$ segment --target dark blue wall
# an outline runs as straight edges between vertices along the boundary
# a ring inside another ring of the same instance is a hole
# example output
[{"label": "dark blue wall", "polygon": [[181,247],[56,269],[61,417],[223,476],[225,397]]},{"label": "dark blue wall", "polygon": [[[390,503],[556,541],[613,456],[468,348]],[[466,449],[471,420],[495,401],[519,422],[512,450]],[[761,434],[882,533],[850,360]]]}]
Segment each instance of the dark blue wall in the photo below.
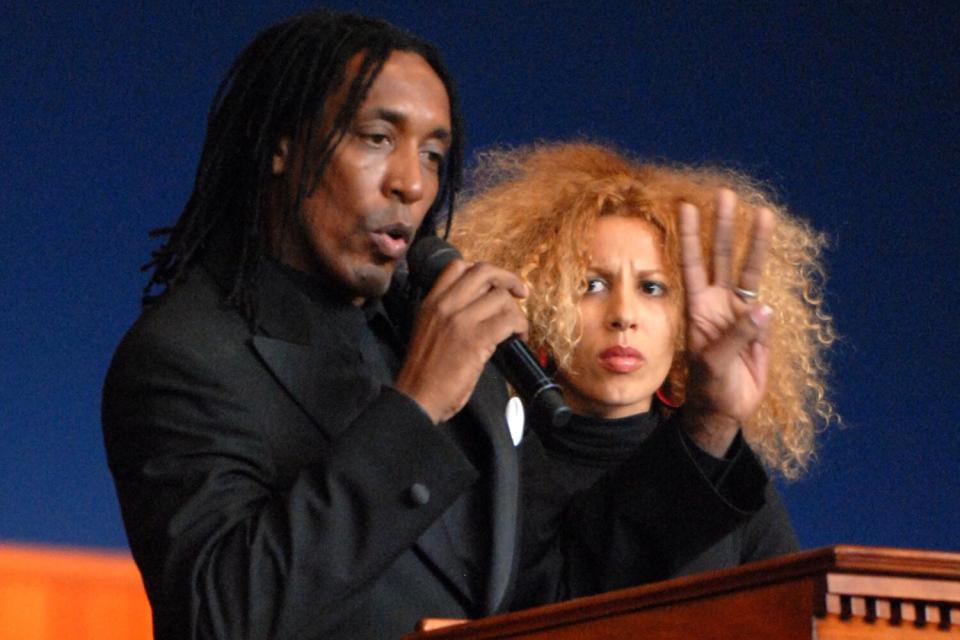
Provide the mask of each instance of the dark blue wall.
[{"label": "dark blue wall", "polygon": [[[843,337],[834,354],[836,397],[847,426],[824,434],[819,460],[807,478],[783,488],[804,547],[843,542],[960,550],[960,378],[957,194],[960,177],[960,10],[955,2],[835,2],[800,10],[801,3],[678,3],[624,2],[334,3],[377,13],[439,43],[460,82],[472,147],[584,135],[618,142],[646,157],[731,164],[773,184],[791,206],[831,236],[829,302]],[[308,4],[197,2],[135,3],[106,0],[83,9],[56,3],[13,2],[0,10],[1,153],[0,158],[0,354],[0,539],[105,546],[126,545],[98,432],[100,384],[113,348],[136,314],[144,277],[137,271],[153,246],[145,232],[175,219],[189,191],[202,139],[206,108],[220,76],[243,45],[262,27]]]}]

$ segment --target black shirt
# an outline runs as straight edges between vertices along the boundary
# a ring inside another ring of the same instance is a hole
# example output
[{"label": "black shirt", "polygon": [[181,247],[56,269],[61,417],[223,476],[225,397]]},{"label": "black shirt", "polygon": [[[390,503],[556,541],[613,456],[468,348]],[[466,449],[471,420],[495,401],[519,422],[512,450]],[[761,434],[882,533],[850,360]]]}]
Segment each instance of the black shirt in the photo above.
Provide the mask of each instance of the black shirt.
[{"label": "black shirt", "polygon": [[[677,428],[663,420],[657,410],[617,419],[606,419],[574,415],[568,427],[555,429],[534,426],[520,445],[523,528],[521,532],[522,565],[513,607],[520,608],[541,604],[545,587],[562,568],[563,557],[551,552],[555,547],[565,547],[563,524],[567,511],[583,500],[599,501],[616,500],[617,482],[610,483],[611,479],[632,476],[630,465],[643,464],[645,446],[656,433]],[[741,522],[724,532],[705,533],[702,542],[677,546],[697,552],[680,554],[655,541],[658,537],[652,534],[648,545],[639,538],[635,557],[622,559],[630,577],[626,587],[697,572],[728,567],[795,551],[798,547],[788,516],[772,483],[767,483],[764,503],[752,513],[745,513]],[[715,458],[703,451],[681,430],[679,434],[683,447],[707,482],[718,488],[724,483],[737,458],[750,452],[739,433],[724,459]],[[588,585],[585,592],[552,594],[554,600],[594,592]],[[692,531],[690,535],[694,540],[699,533]]]}]

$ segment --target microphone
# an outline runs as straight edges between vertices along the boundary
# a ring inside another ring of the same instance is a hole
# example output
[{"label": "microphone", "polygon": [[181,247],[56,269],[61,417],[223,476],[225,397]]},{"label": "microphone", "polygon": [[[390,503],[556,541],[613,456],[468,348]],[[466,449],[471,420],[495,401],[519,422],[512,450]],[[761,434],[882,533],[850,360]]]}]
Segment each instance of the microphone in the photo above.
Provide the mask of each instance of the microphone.
[{"label": "microphone", "polygon": [[[499,344],[491,360],[500,372],[518,393],[532,419],[538,423],[545,423],[555,427],[563,427],[570,421],[571,413],[562,396],[559,387],[543,370],[526,344],[514,335]],[[407,260],[411,282],[424,294],[431,288],[439,275],[451,261],[462,258],[460,252],[451,244],[436,236],[426,236],[412,245],[407,256]]]}]

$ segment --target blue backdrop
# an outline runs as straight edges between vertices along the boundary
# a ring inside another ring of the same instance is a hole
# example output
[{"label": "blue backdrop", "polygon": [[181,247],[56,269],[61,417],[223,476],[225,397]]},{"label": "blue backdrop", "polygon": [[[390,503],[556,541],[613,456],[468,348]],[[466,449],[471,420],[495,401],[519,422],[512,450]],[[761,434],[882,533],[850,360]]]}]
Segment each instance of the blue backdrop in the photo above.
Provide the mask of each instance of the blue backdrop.
[{"label": "blue backdrop", "polygon": [[[843,338],[833,353],[836,399],[847,426],[824,433],[819,458],[807,477],[782,488],[805,548],[840,542],[960,550],[960,403],[958,399],[960,234],[955,220],[960,168],[960,4],[899,2],[765,3],[680,2],[409,2],[330,3],[381,15],[440,44],[460,84],[471,147],[586,135],[618,143],[645,157],[732,165],[771,183],[789,205],[831,236],[829,303]],[[172,222],[187,198],[201,145],[208,102],[231,60],[260,28],[309,6],[298,2],[101,2],[88,5],[14,1],[0,9],[0,74],[3,153],[0,157],[0,354],[0,539],[116,547],[126,545],[98,428],[100,386],[114,346],[136,314],[145,277],[137,271],[154,246],[146,230]]]}]

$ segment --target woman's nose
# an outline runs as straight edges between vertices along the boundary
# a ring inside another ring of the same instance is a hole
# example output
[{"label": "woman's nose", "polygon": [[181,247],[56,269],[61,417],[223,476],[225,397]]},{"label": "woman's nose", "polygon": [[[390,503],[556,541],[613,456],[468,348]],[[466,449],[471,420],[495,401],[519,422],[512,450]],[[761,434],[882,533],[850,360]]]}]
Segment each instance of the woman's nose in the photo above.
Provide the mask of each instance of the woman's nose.
[{"label": "woman's nose", "polygon": [[609,304],[607,314],[607,323],[609,327],[617,331],[625,331],[637,328],[637,314],[635,302],[629,292],[615,291],[609,300]]}]

